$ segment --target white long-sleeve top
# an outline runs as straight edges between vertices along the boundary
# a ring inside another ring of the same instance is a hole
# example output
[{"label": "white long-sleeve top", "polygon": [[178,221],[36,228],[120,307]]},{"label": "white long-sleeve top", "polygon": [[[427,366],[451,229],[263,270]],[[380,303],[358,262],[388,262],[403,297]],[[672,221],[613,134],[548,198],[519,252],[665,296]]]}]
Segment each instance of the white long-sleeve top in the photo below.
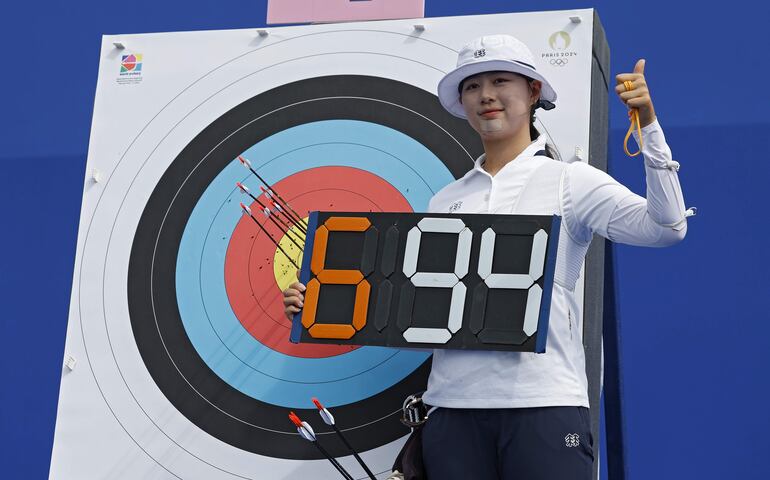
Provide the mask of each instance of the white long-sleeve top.
[{"label": "white long-sleeve top", "polygon": [[582,313],[573,291],[594,232],[615,242],[644,246],[667,246],[680,241],[686,234],[686,213],[677,172],[679,165],[673,161],[661,127],[657,120],[642,129],[643,153],[647,182],[647,199],[635,194],[604,172],[583,162],[566,163],[533,154],[546,148],[543,134],[494,176],[489,175],[482,167],[486,155],[481,155],[467,174],[439,191],[430,201],[429,213],[474,213],[540,215],[556,214],[562,216],[545,354],[435,349],[427,391],[423,397],[428,405],[453,408],[511,408],[553,406],[589,406],[582,334]]}]

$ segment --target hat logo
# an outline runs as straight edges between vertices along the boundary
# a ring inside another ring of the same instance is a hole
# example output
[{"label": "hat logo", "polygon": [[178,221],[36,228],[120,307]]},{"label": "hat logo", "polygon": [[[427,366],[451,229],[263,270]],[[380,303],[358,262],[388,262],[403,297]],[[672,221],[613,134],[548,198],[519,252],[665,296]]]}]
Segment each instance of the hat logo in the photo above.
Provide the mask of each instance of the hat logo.
[{"label": "hat logo", "polygon": [[479,58],[485,56],[486,52],[485,49],[479,49],[474,52],[474,58]]},{"label": "hat logo", "polygon": [[571,37],[567,32],[563,31],[558,31],[549,36],[549,43],[550,47],[554,50],[566,50],[569,46],[571,42]]}]

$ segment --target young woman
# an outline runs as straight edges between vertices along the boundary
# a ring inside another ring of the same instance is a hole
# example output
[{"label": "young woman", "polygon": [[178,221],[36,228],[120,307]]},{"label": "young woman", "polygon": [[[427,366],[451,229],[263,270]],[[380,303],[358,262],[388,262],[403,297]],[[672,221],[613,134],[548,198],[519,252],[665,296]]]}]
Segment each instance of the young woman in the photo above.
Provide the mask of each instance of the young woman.
[{"label": "young woman", "polygon": [[[633,73],[618,74],[616,92],[627,107],[638,109],[643,142],[642,151],[647,179],[647,198],[639,197],[605,173],[582,162],[565,163],[549,158],[550,148],[534,126],[534,112],[538,107],[553,108],[557,94],[544,76],[535,69],[532,54],[522,42],[508,35],[489,35],[474,40],[460,50],[457,67],[442,79],[437,89],[441,103],[450,113],[465,119],[480,136],[485,150],[467,174],[438,192],[429,202],[430,213],[559,214],[562,218],[546,350],[545,354],[481,351],[435,350],[425,403],[436,407],[423,428],[423,453],[428,479],[512,479],[543,480],[592,478],[593,449],[582,337],[582,315],[573,290],[594,232],[613,241],[636,245],[665,246],[679,242],[685,237],[687,221],[677,170],[656,117],[644,77],[644,59],[637,62]],[[285,312],[290,319],[302,306],[304,286],[297,282],[284,292]]]}]

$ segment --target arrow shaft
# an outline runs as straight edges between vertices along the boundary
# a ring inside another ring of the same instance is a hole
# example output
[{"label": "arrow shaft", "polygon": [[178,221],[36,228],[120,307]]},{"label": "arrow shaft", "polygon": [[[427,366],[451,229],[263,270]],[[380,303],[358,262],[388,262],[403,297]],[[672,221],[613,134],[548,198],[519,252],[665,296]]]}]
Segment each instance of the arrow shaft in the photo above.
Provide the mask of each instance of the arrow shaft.
[{"label": "arrow shaft", "polygon": [[377,480],[374,474],[355,450],[335,424],[331,425],[334,430],[342,440],[343,442],[351,452],[355,458],[371,479],[372,480]]},{"label": "arrow shaft", "polygon": [[249,216],[262,230],[272,241],[276,246],[286,257],[298,270],[300,268],[297,264],[281,246],[270,234],[267,230],[253,215],[249,214]]},{"label": "arrow shaft", "polygon": [[268,190],[275,194],[276,198],[282,202],[283,206],[295,216],[294,221],[303,225],[307,226],[303,219],[299,215],[289,204],[286,200],[285,200],[273,189],[271,185],[264,180],[253,168],[249,166],[249,170],[268,188]]},{"label": "arrow shaft", "polygon": [[[287,237],[302,251],[304,248],[304,239],[291,230],[291,227],[289,226],[279,218],[284,225],[279,225],[273,215],[269,215],[268,217],[281,231],[284,228],[286,228]],[[247,195],[253,199],[264,211],[267,207],[256,197],[250,193],[251,192],[246,191]],[[294,239],[293,234],[301,243],[302,241],[303,245],[301,245],[296,241]]]},{"label": "arrow shaft", "polygon": [[[290,233],[297,236],[300,240],[304,244],[305,239],[301,237],[295,232],[292,230],[292,226],[283,219],[277,214],[273,215],[277,218],[286,229],[287,235]],[[275,213],[275,211],[271,209],[271,212]],[[297,226],[301,231],[301,226],[300,228],[298,224]],[[306,234],[304,231],[301,233]],[[301,250],[304,247],[300,247]]]},{"label": "arrow shaft", "polygon": [[354,480],[353,478],[336,459],[329,454],[317,441],[311,443],[313,443],[318,449],[343,476],[347,480]]},{"label": "arrow shaft", "polygon": [[[307,231],[304,225],[304,223],[300,222],[299,223],[290,215],[286,211],[283,207],[275,209],[288,220],[290,224],[296,225],[301,232],[306,235]],[[274,206],[280,206],[274,199],[273,201]]]}]

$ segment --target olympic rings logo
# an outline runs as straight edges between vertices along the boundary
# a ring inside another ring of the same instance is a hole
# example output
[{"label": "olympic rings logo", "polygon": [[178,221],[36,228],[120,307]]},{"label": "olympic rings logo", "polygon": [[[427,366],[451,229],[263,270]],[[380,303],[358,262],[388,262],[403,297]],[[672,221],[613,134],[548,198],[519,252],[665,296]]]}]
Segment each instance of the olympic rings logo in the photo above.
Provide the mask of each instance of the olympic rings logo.
[{"label": "olympic rings logo", "polygon": [[556,66],[564,66],[568,63],[568,59],[559,58],[555,58],[557,59],[552,59],[550,60],[550,64]]}]

